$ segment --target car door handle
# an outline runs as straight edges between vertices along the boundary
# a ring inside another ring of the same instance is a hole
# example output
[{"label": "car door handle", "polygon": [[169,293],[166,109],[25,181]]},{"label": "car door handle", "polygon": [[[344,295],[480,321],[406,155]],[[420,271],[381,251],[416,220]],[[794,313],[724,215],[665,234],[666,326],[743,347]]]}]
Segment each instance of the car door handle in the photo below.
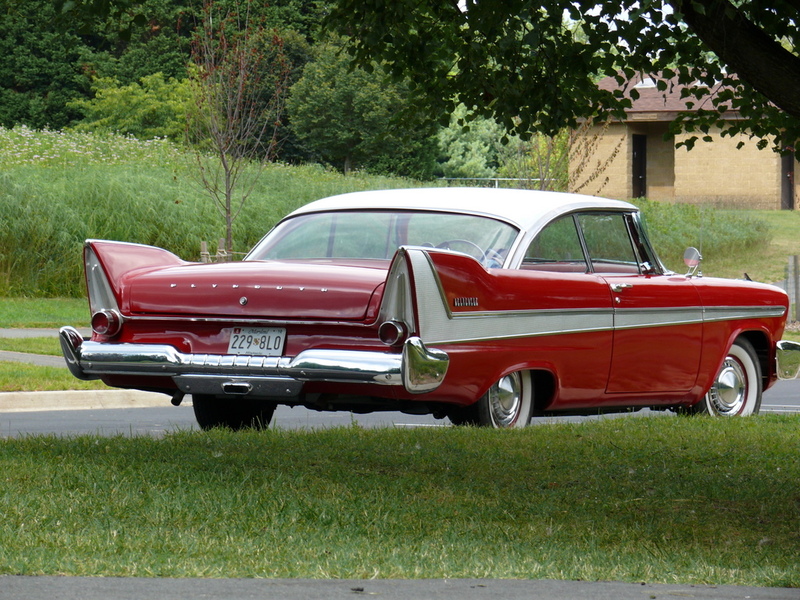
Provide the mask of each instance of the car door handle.
[{"label": "car door handle", "polygon": [[616,284],[611,284],[611,290],[616,293],[622,292],[624,289],[628,289],[633,287],[633,284],[627,283],[614,283]]}]

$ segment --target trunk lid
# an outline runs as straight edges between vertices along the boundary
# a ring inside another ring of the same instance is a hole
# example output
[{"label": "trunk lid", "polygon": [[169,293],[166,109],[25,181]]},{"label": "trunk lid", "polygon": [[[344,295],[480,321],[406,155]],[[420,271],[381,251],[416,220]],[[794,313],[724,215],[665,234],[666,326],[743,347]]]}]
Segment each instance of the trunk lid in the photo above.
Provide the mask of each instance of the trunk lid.
[{"label": "trunk lid", "polygon": [[124,284],[123,311],[133,315],[151,314],[208,317],[228,317],[273,320],[362,320],[366,317],[373,293],[386,277],[389,262],[371,261],[360,264],[333,264],[328,261],[278,261],[254,262],[191,264],[129,274],[131,279]]}]

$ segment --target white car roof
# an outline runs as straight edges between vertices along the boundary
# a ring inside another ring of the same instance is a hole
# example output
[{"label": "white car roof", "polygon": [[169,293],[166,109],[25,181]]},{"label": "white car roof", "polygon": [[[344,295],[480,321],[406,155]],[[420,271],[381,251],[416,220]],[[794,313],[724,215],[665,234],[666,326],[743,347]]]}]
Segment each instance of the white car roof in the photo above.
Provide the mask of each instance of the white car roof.
[{"label": "white car roof", "polygon": [[468,213],[500,219],[515,225],[524,231],[528,231],[560,214],[587,209],[637,210],[635,206],[626,202],[577,194],[528,190],[485,188],[441,187],[437,188],[417,188],[356,192],[338,195],[314,201],[294,211],[289,217],[307,213],[340,210],[374,209],[393,210],[425,210]]}]

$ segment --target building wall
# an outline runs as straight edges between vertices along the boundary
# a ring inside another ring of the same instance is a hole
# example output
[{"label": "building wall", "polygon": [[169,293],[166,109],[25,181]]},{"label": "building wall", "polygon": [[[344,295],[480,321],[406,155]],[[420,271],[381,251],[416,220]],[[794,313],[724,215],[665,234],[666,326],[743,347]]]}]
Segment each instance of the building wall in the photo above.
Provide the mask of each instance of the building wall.
[{"label": "building wall", "polygon": [[[714,141],[708,142],[698,140],[690,151],[683,147],[675,149],[675,182],[674,201],[681,202],[710,204],[727,207],[762,209],[779,209],[781,197],[781,160],[779,155],[768,148],[761,150],[757,148],[756,141],[743,136],[735,138],[719,136],[717,132],[711,132]],[[735,148],[741,140],[745,145],[740,149]],[[684,133],[677,141],[681,141],[689,135]]]},{"label": "building wall", "polygon": [[582,133],[573,145],[573,150],[570,154],[570,191],[590,195],[621,199],[629,199],[631,195],[630,165],[631,161],[631,140],[624,125],[620,123],[611,123],[607,126],[595,126]]},{"label": "building wall", "polygon": [[[674,147],[674,142],[662,139],[667,124],[660,122],[647,123],[631,121],[625,123],[614,122],[604,127],[595,126],[584,136],[595,141],[585,146],[590,150],[590,158],[577,160],[573,158],[570,163],[571,191],[626,200],[632,197],[632,138],[634,134],[647,135],[647,196],[652,199],[727,207],[758,209],[781,209],[782,172],[780,156],[769,148],[761,150],[757,149],[757,141],[746,136],[734,138],[720,136],[717,130],[711,132],[712,142],[706,142],[699,138],[691,150]],[[800,209],[800,167],[796,161],[795,198],[794,206]],[[684,134],[675,141],[684,141],[690,134]],[[739,150],[736,146],[741,140],[745,145]],[[598,174],[598,164],[603,168]]]}]

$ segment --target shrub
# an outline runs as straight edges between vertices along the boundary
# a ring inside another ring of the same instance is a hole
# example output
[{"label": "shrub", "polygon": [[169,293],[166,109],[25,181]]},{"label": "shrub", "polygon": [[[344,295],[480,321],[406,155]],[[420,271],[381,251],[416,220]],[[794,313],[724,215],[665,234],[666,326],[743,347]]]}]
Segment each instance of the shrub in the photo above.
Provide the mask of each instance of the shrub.
[{"label": "shrub", "polygon": [[95,81],[92,87],[96,97],[90,100],[81,99],[71,102],[68,106],[81,110],[85,118],[75,126],[75,130],[87,132],[96,131],[114,132],[144,139],[161,138],[165,137],[178,141],[184,137],[187,109],[192,96],[188,80],[164,79],[161,72],[141,78],[140,82],[122,86],[115,80],[110,78],[102,78]]}]

